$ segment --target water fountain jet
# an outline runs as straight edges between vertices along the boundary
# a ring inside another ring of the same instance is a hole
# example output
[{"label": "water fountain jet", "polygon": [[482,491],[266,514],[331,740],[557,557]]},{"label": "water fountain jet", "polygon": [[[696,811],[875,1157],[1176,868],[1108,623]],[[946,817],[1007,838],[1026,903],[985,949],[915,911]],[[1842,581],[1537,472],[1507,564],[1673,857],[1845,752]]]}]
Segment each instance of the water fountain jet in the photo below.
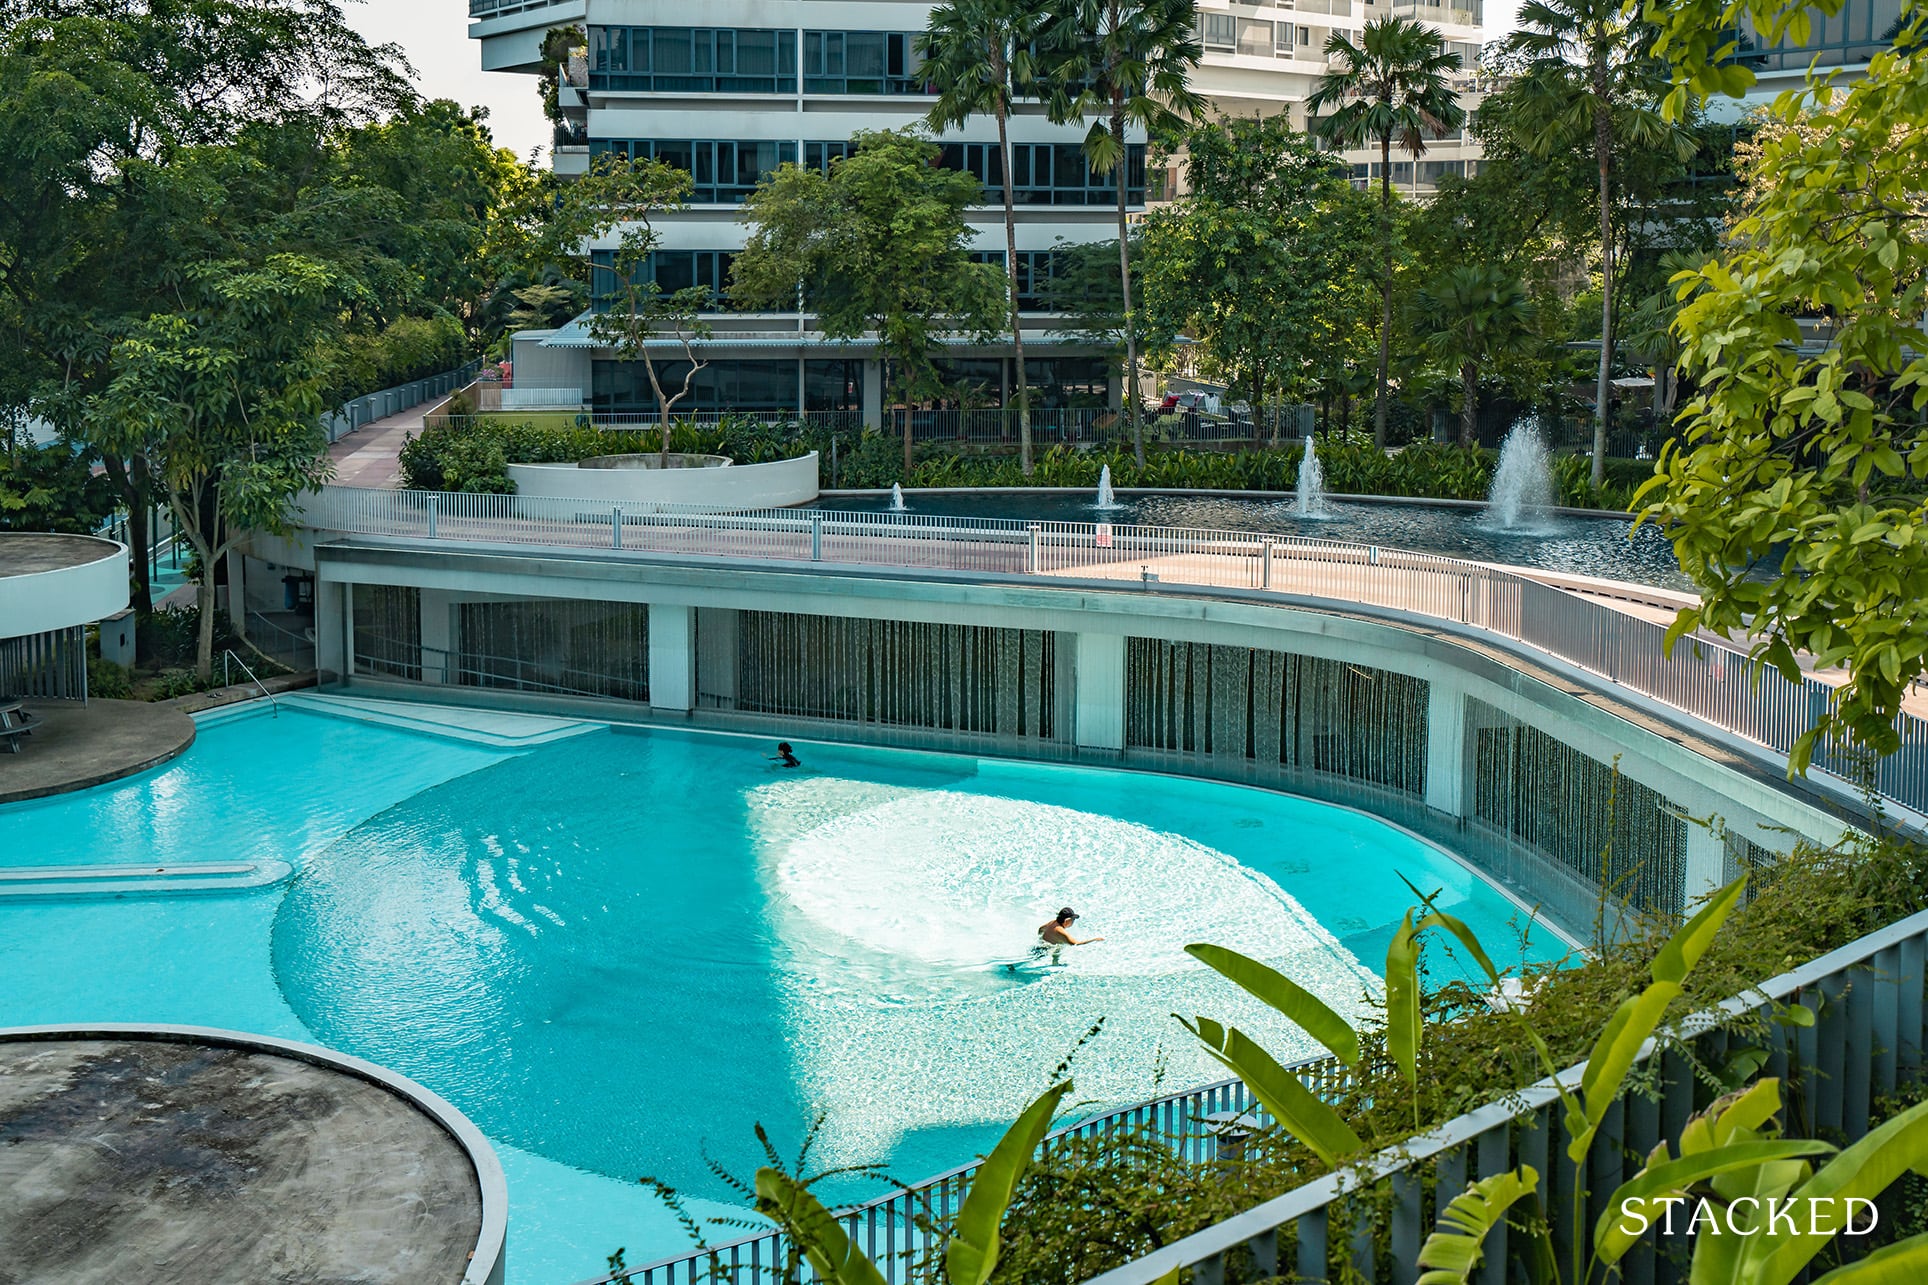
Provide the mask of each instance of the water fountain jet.
[{"label": "water fountain jet", "polygon": [[1323,469],[1316,453],[1316,445],[1312,436],[1306,435],[1296,485],[1296,509],[1298,518],[1310,520],[1329,516],[1326,503]]},{"label": "water fountain jet", "polygon": [[895,512],[906,512],[908,507],[905,503],[901,484],[893,484],[891,491],[891,499],[888,511]]},{"label": "water fountain jet", "polygon": [[1109,465],[1102,466],[1098,484],[1094,508],[1101,511],[1112,511],[1123,507],[1116,502]]},{"label": "water fountain jet", "polygon": [[1546,527],[1556,496],[1548,449],[1535,421],[1526,418],[1515,424],[1503,442],[1488,496],[1488,519],[1491,526],[1507,532],[1529,533]]}]

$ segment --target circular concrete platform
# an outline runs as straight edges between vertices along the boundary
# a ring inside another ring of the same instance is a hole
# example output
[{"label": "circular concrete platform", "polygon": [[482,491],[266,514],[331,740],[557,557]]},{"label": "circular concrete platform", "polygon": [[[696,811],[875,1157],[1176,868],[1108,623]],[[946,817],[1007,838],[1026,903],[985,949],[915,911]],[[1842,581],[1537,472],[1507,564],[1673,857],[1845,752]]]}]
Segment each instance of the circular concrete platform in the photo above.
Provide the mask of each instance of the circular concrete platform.
[{"label": "circular concrete platform", "polygon": [[311,1046],[199,1028],[94,1027],[0,1029],[0,1279],[87,1285],[261,1285],[489,1285],[501,1282],[507,1197],[500,1169],[487,1141],[450,1105],[400,1076]]},{"label": "circular concrete platform", "polygon": [[42,720],[15,755],[0,749],[0,804],[47,796],[88,787],[128,776],[177,756],[192,744],[196,731],[193,719],[177,706],[157,703],[94,699],[83,705],[74,701],[27,699],[24,707]]}]

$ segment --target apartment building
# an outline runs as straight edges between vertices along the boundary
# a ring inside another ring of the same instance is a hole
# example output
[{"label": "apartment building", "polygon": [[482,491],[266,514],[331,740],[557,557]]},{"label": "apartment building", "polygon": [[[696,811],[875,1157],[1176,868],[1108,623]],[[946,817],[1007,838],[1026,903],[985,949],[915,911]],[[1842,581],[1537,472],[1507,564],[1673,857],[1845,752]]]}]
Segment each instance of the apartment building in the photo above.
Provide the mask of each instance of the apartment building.
[{"label": "apartment building", "polygon": [[[1329,66],[1324,50],[1329,37],[1336,32],[1357,43],[1366,22],[1392,14],[1422,21],[1437,29],[1462,67],[1455,85],[1469,111],[1475,106],[1474,75],[1483,36],[1482,0],[1273,0],[1258,5],[1231,0],[1199,0],[1199,31],[1205,55],[1193,83],[1220,114],[1239,116],[1288,114],[1296,128],[1308,128],[1304,104]],[[1443,173],[1463,174],[1480,159],[1478,146],[1459,129],[1441,139],[1429,140],[1426,154],[1415,164],[1411,157],[1394,154],[1391,178],[1400,189],[1420,195],[1431,190]],[[1381,162],[1376,149],[1348,152],[1355,183],[1378,182]],[[1161,191],[1176,193],[1181,179],[1175,164],[1162,175]]]},{"label": "apartment building", "polygon": [[[821,168],[847,152],[855,132],[918,124],[933,101],[914,46],[927,25],[930,4],[877,0],[472,0],[470,36],[480,43],[484,69],[537,74],[542,40],[552,27],[579,27],[584,52],[558,92],[570,124],[559,130],[554,162],[558,173],[579,173],[604,152],[663,160],[690,171],[696,186],[689,207],[657,220],[665,241],[652,267],[664,289],[707,284],[720,294],[694,390],[677,411],[844,410],[876,423],[884,392],[875,346],[825,340],[807,313],[742,313],[726,308],[730,262],[749,234],[738,218],[742,202],[762,178],[787,161]],[[1019,218],[1017,275],[1028,302],[1025,336],[1028,381],[1046,407],[1102,405],[1118,397],[1101,353],[1056,335],[1035,291],[1064,247],[1115,236],[1115,178],[1092,173],[1081,154],[1082,127],[1055,125],[1033,108],[1011,121]],[[523,335],[514,344],[518,384],[576,388],[599,410],[649,412],[655,401],[639,366],[614,359],[580,320],[556,332]],[[1005,243],[994,122],[985,117],[942,135],[943,162],[986,180],[985,202],[971,214],[979,255],[1002,263]],[[974,404],[1003,404],[1016,376],[1007,344],[1003,347],[949,344],[942,364],[948,383],[971,390]],[[1130,204],[1143,206],[1145,149],[1142,137],[1130,144]],[[668,386],[681,387],[680,347],[665,341]]]}]

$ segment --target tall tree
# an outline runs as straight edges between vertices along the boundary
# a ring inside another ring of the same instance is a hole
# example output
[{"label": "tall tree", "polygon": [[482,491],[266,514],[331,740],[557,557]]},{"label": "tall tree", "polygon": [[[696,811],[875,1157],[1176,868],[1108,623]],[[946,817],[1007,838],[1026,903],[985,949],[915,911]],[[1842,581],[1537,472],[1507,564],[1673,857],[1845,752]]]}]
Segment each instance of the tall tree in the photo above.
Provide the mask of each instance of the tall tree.
[{"label": "tall tree", "polygon": [[1596,374],[1592,480],[1596,487],[1604,482],[1616,317],[1615,162],[1617,148],[1670,149],[1685,157],[1692,149],[1691,139],[1664,119],[1659,109],[1664,90],[1664,70],[1653,54],[1657,29],[1643,19],[1634,0],[1527,0],[1517,14],[1517,28],[1504,44],[1503,55],[1519,60],[1523,74],[1511,88],[1521,138],[1530,152],[1542,157],[1590,147],[1594,161],[1602,286],[1600,351]]},{"label": "tall tree", "polygon": [[[1345,362],[1344,348],[1373,310],[1369,262],[1374,220],[1369,198],[1354,190],[1331,157],[1281,115],[1264,119],[1235,118],[1193,128],[1185,137],[1188,193],[1145,219],[1141,309],[1162,336],[1184,333],[1203,346],[1216,370],[1255,407],[1309,396],[1317,387],[1319,368]],[[1254,436],[1264,432],[1263,415],[1254,416]]]},{"label": "tall tree", "polygon": [[1308,115],[1318,116],[1318,132],[1330,145],[1359,148],[1369,141],[1378,142],[1381,155],[1380,214],[1381,319],[1374,420],[1374,443],[1383,448],[1388,442],[1388,388],[1393,309],[1394,228],[1392,215],[1391,154],[1395,140],[1416,164],[1425,151],[1427,137],[1438,138],[1463,124],[1464,113],[1447,78],[1459,65],[1437,31],[1415,20],[1391,16],[1367,22],[1358,45],[1335,31],[1324,49],[1331,66],[1305,101]]},{"label": "tall tree", "polygon": [[[550,240],[557,258],[575,261],[591,284],[591,294],[604,305],[590,318],[591,333],[626,360],[641,364],[656,400],[660,425],[660,465],[668,468],[673,406],[688,395],[705,363],[696,344],[712,331],[702,316],[717,307],[716,291],[701,284],[666,292],[656,279],[654,257],[663,242],[655,221],[659,214],[684,207],[693,184],[690,173],[659,161],[608,154],[598,158],[587,174],[561,189],[550,225]],[[681,384],[673,393],[666,390],[663,367],[651,352],[651,345],[667,336],[679,346],[685,368]],[[596,242],[614,235],[614,248],[600,249]]]},{"label": "tall tree", "polygon": [[[855,152],[823,173],[787,164],[763,182],[745,203],[740,218],[751,230],[745,248],[734,260],[731,279],[732,299],[751,307],[794,308],[799,302],[816,314],[824,335],[852,342],[874,334],[885,358],[890,395],[907,402],[936,395],[939,383],[932,350],[939,338],[962,334],[987,343],[999,328],[1004,294],[996,268],[971,261],[967,209],[981,199],[981,184],[972,176],[936,167],[938,148],[924,135],[910,131],[873,131],[854,135]],[[906,480],[913,466],[912,416],[903,416],[903,463]]]},{"label": "tall tree", "polygon": [[325,262],[277,253],[258,263],[209,263],[190,268],[177,293],[178,305],[140,321],[113,350],[111,383],[89,406],[91,435],[125,453],[138,453],[151,462],[178,529],[199,559],[197,675],[204,684],[211,678],[216,570],[231,548],[253,530],[287,535],[291,502],[323,481],[328,468],[320,419],[318,340],[329,331],[350,283]]},{"label": "tall tree", "polygon": [[1009,118],[1017,96],[1033,86],[1032,52],[1042,23],[1041,7],[1026,0],[948,0],[932,9],[928,29],[918,40],[924,73],[939,94],[926,119],[938,131],[961,125],[974,115],[991,115],[996,122],[1005,232],[1007,290],[1019,412],[1019,447],[1021,472],[1028,477],[1034,471],[1029,386],[1022,336],[1014,184]]},{"label": "tall tree", "polygon": [[1094,171],[1115,175],[1120,291],[1126,359],[1125,399],[1132,429],[1135,460],[1141,468],[1146,458],[1140,401],[1138,332],[1132,295],[1129,219],[1129,131],[1142,128],[1149,135],[1173,133],[1202,112],[1205,100],[1190,87],[1190,74],[1202,58],[1196,0],[1050,0],[1040,46],[1048,51],[1052,118],[1060,121],[1091,120],[1083,151]]},{"label": "tall tree", "polygon": [[1537,311],[1520,279],[1503,268],[1493,264],[1462,264],[1416,294],[1414,310],[1425,330],[1427,351],[1457,370],[1461,383],[1460,445],[1469,448],[1476,444],[1479,377],[1484,366],[1497,357],[1535,341],[1533,326]]}]

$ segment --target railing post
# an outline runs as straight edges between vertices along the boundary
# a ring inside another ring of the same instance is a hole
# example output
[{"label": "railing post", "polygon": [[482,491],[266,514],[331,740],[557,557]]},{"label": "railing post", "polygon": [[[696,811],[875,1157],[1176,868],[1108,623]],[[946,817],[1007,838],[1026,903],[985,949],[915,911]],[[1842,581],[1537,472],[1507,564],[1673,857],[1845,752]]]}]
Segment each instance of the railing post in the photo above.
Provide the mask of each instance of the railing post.
[{"label": "railing post", "polygon": [[431,492],[426,496],[427,510],[427,537],[431,539],[437,538],[437,514],[439,497],[438,493]]},{"label": "railing post", "polygon": [[1028,528],[1028,547],[1027,570],[1029,574],[1036,575],[1041,573],[1041,523],[1029,523]]},{"label": "railing post", "polygon": [[811,560],[816,563],[823,560],[822,542],[823,532],[823,520],[821,514],[813,514],[811,518]]},{"label": "railing post", "polygon": [[1274,541],[1268,539],[1262,540],[1261,589],[1271,590],[1273,586]]},{"label": "railing post", "polygon": [[618,506],[612,510],[612,549],[618,550],[622,548],[622,508]]}]

